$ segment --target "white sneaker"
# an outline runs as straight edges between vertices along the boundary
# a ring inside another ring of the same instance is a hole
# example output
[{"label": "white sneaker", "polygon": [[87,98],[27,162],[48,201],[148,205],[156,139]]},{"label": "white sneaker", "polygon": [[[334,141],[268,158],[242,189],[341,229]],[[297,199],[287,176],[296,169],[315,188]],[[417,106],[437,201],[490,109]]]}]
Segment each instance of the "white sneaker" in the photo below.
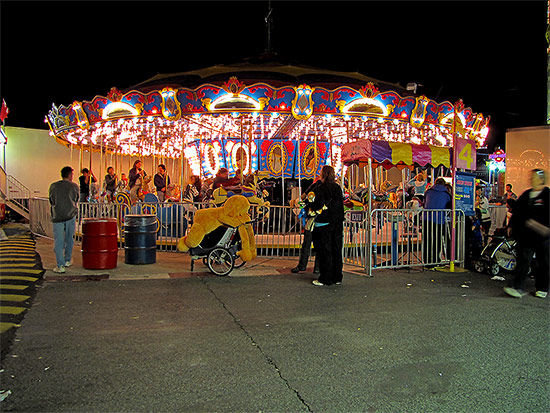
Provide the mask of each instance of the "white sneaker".
[{"label": "white sneaker", "polygon": [[548,293],[545,291],[536,291],[535,293],[535,297],[542,298],[546,298]]},{"label": "white sneaker", "polygon": [[504,287],[504,292],[510,296],[517,298],[522,298],[525,293],[523,291],[515,289],[511,287]]},{"label": "white sneaker", "polygon": [[65,269],[64,266],[61,266],[53,268],[53,272],[56,273],[65,273]]},{"label": "white sneaker", "polygon": [[312,283],[317,286],[323,286],[325,285],[317,280],[313,280]]},{"label": "white sneaker", "polygon": [[70,261],[66,261],[64,266],[67,267],[73,266],[72,265],[73,263],[71,259]]}]

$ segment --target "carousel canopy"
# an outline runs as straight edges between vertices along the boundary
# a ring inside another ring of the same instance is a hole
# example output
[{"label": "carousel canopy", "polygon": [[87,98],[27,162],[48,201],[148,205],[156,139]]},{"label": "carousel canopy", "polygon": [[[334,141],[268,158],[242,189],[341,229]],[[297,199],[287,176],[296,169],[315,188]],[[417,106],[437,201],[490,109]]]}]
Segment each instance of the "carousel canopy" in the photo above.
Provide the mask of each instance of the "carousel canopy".
[{"label": "carousel canopy", "polygon": [[[96,96],[90,101],[76,101],[66,107],[53,105],[46,119],[53,135],[62,144],[128,155],[186,158],[194,172],[208,176],[221,166],[236,169],[246,156],[244,169],[263,168],[273,176],[303,176],[307,169],[313,177],[324,163],[331,163],[338,171],[342,168],[340,146],[345,143],[365,139],[449,147],[455,132],[482,145],[488,132],[489,120],[458,103],[436,102],[422,95],[416,97],[397,84],[379,81],[358,73],[336,72],[300,66],[283,65],[271,62],[249,62],[236,65],[220,65],[200,70],[181,73],[158,75],[123,91],[114,88],[105,96]],[[308,146],[304,142],[313,144],[314,154],[308,170],[303,163]]]},{"label": "carousel canopy", "polygon": [[192,71],[168,74],[158,74],[149,79],[128,88],[124,92],[135,90],[147,93],[167,87],[178,88],[196,88],[206,84],[223,85],[230,77],[235,76],[241,81],[247,84],[262,83],[268,83],[273,86],[278,87],[289,85],[297,86],[303,84],[315,87],[336,88],[344,85],[353,86],[359,88],[369,83],[375,85],[379,90],[384,91],[392,90],[397,92],[402,96],[412,96],[411,92],[397,83],[391,83],[372,78],[356,72],[345,72],[325,70],[308,66],[300,66],[269,61],[262,59],[248,59],[249,62],[226,65],[219,65]]},{"label": "carousel canopy", "polygon": [[372,141],[367,139],[359,141],[347,143],[342,145],[342,161],[345,165],[358,164],[362,166],[366,164],[370,157],[373,167],[382,166],[388,169],[395,166],[401,169],[406,167],[411,168],[416,165],[423,167],[429,165],[435,167],[442,165],[446,167],[450,167],[452,154],[450,148],[427,145],[419,145],[407,143],[380,141]]}]

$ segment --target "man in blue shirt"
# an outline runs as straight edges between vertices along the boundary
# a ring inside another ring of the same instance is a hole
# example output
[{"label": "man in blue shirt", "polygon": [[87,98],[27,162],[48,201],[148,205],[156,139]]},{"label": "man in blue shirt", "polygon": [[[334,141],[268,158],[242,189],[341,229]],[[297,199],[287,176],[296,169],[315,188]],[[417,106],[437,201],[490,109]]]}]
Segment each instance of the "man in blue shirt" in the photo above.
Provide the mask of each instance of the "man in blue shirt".
[{"label": "man in blue shirt", "polygon": [[[449,254],[448,247],[448,239],[446,219],[447,214],[443,211],[424,211],[423,218],[423,231],[422,235],[423,245],[423,260],[425,266],[433,266],[441,261],[440,253],[445,245],[447,259]],[[447,189],[445,180],[441,177],[438,177],[433,186],[425,192],[424,204],[424,208],[428,210],[447,209],[451,209],[451,195]]]}]

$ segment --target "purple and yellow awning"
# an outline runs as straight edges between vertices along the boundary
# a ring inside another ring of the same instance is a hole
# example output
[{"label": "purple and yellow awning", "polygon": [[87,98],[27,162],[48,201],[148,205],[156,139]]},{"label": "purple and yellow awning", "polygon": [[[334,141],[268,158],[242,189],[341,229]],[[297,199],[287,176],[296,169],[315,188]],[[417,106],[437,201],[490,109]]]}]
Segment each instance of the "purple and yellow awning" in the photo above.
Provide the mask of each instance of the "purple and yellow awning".
[{"label": "purple and yellow awning", "polygon": [[429,165],[436,167],[442,165],[446,167],[451,167],[451,152],[450,148],[427,145],[382,141],[363,140],[347,143],[342,146],[342,162],[347,165],[354,164],[365,165],[370,157],[371,158],[373,167],[383,166],[387,169],[395,166],[401,169],[406,167],[411,168],[416,165],[423,167]]}]

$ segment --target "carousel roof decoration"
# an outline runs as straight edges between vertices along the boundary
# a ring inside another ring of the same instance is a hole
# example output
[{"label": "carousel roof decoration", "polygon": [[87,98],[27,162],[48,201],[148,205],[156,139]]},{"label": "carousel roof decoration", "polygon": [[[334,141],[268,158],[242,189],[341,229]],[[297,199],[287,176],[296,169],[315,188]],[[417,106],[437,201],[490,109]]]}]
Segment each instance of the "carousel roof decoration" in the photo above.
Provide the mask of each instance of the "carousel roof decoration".
[{"label": "carousel roof decoration", "polygon": [[[364,139],[448,147],[452,144],[453,123],[455,108],[458,116],[455,122],[465,138],[475,140],[478,146],[483,145],[488,132],[489,119],[463,106],[456,107],[448,101],[438,103],[423,95],[415,96],[399,85],[379,81],[357,73],[323,71],[318,69],[269,63],[265,64],[220,65],[197,71],[156,76],[124,91],[114,88],[105,96],[96,96],[90,101],[74,102],[68,106],[53,106],[45,120],[59,142],[69,145],[86,145],[95,150],[132,155],[180,158],[183,153],[194,173],[210,176],[223,166],[233,171],[240,167],[247,171],[259,168],[276,176],[314,177],[321,166],[328,162],[341,170],[341,144]],[[313,159],[305,152],[313,150]],[[309,156],[307,164],[303,160]]]}]

